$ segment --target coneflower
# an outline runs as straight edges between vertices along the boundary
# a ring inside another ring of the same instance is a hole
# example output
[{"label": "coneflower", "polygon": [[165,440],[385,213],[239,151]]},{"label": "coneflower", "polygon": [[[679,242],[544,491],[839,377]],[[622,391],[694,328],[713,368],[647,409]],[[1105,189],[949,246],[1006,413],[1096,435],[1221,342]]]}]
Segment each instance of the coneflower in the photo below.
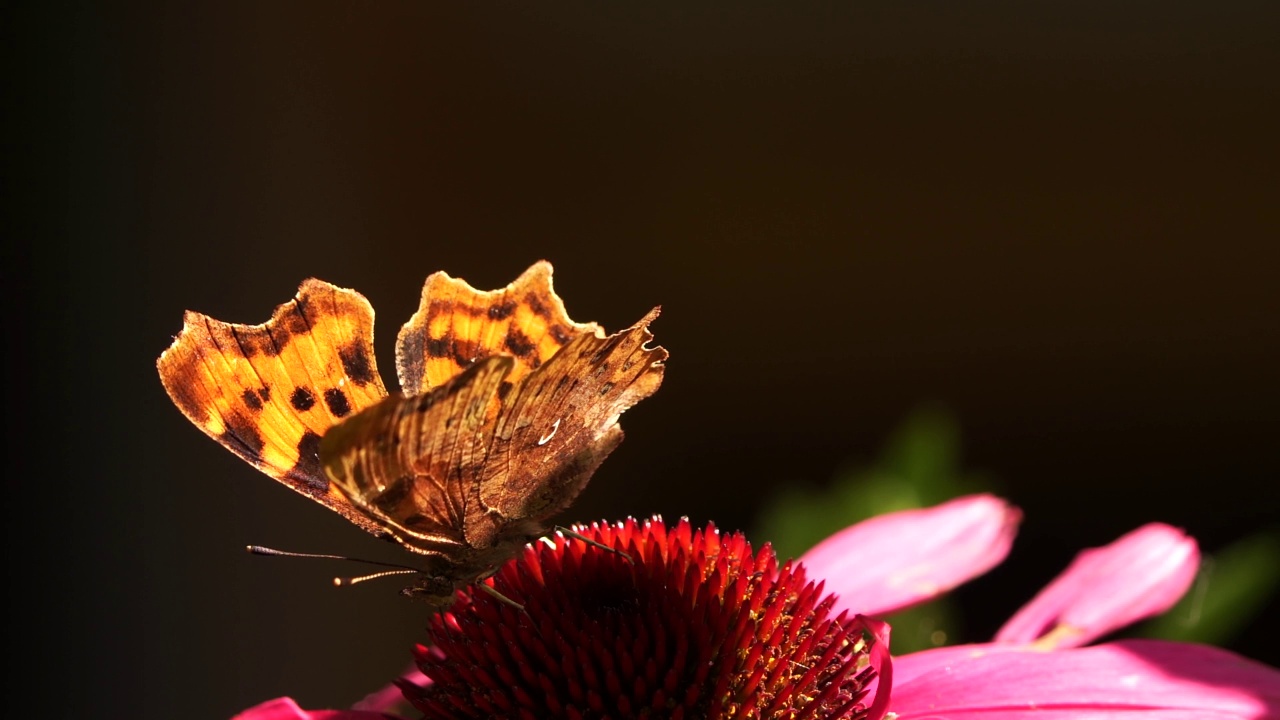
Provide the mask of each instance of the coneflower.
[{"label": "coneflower", "polygon": [[522,556],[504,566],[490,581],[497,592],[524,604],[522,610],[473,588],[451,611],[433,617],[430,628],[436,644],[416,650],[419,667],[433,682],[424,689],[408,686],[407,698],[428,718],[666,718],[688,720],[701,718],[862,719],[878,713],[869,691],[882,672],[888,649],[876,633],[880,624],[833,610],[835,598],[805,577],[804,569],[791,561],[780,566],[768,545],[756,552],[741,534],[722,534],[712,525],[697,531],[684,519],[669,528],[658,519],[574,528],[599,546],[558,535],[526,547]]},{"label": "coneflower", "polygon": [[[981,495],[868,520],[834,535],[794,562],[778,563],[767,545],[754,552],[743,536],[653,520],[577,527],[576,531],[597,545],[558,535],[527,547],[487,582],[509,602],[471,587],[451,609],[430,621],[434,645],[416,649],[417,672],[397,682],[404,697],[426,718],[682,718],[688,719],[787,718],[889,720],[1160,720],[1280,718],[1280,671],[1215,647],[1163,641],[1120,641],[1085,647],[1100,636],[1168,608],[1186,591],[1200,559],[1194,540],[1175,528],[1149,524],[1102,548],[1088,550],[1010,620],[991,643],[956,645],[890,658],[888,627],[873,618],[936,596],[1000,563],[1010,546],[1022,513],[997,498]],[[237,716],[245,720],[374,720],[401,698],[393,690],[375,694],[352,710],[304,711],[288,698],[273,700]]]}]

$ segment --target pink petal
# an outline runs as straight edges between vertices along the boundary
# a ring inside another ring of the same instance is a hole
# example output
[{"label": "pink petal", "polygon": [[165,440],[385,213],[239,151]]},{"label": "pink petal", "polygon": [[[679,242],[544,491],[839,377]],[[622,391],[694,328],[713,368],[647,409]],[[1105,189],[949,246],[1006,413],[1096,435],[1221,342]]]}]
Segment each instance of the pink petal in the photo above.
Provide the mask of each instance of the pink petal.
[{"label": "pink petal", "polygon": [[917,718],[997,718],[1001,720],[1053,720],[1069,718],[1111,719],[1158,718],[1165,720],[1232,718],[1248,719],[1280,717],[1280,671],[1215,647],[1136,639],[1092,647],[1045,652],[994,645],[945,648],[900,657],[895,660],[896,679],[891,710],[902,720]]},{"label": "pink petal", "polygon": [[398,720],[392,716],[381,713],[349,710],[329,710],[307,711],[300,708],[292,698],[282,697],[259,704],[234,716],[231,720]]},{"label": "pink petal", "polygon": [[1129,533],[1109,545],[1081,552],[1066,570],[1048,585],[1001,628],[994,640],[999,643],[1028,644],[1034,642],[1043,649],[1080,646],[1117,629],[1169,609],[1190,587],[1199,565],[1199,554],[1196,542],[1178,529],[1154,522]]},{"label": "pink petal", "polygon": [[858,615],[854,620],[874,636],[874,643],[871,647],[869,658],[871,669],[875,672],[875,676],[867,687],[867,697],[873,700],[867,707],[866,714],[867,720],[883,720],[891,703],[891,691],[895,682],[894,677],[892,659],[889,651],[890,645],[890,627],[887,623],[866,616]]},{"label": "pink petal", "polygon": [[870,615],[881,615],[927,600],[985,572],[1006,558],[1022,513],[992,495],[975,495],[960,498],[931,508],[905,511],[875,517],[840,531],[817,545],[800,558],[812,577],[825,579],[827,590],[840,596],[837,608]]},{"label": "pink petal", "polygon": [[391,712],[410,707],[405,697],[401,686],[410,685],[422,688],[432,682],[414,664],[404,671],[400,678],[367,696],[353,705],[351,709],[384,712]]},{"label": "pink petal", "polygon": [[1016,653],[1026,652],[1028,648],[1009,645],[985,644],[970,644],[940,647],[899,656],[895,656],[894,675],[895,682],[899,687],[907,685],[921,675],[946,667],[971,660],[976,657],[990,655],[1003,652]]}]

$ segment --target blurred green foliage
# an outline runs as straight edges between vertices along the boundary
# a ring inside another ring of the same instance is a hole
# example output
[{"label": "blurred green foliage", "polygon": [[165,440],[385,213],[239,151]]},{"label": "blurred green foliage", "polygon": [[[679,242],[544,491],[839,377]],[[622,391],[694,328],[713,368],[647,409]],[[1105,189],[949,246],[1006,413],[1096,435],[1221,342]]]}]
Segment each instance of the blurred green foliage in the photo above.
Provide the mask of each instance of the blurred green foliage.
[{"label": "blurred green foliage", "polygon": [[1206,555],[1196,581],[1184,597],[1171,610],[1141,626],[1136,634],[1146,637],[1211,644],[1224,644],[1229,642],[1261,612],[1280,589],[1280,529],[1273,528],[1242,539],[1211,555]]},{"label": "blurred green foliage", "polygon": [[[962,495],[993,490],[991,478],[960,468],[960,429],[953,416],[941,407],[925,407],[912,412],[890,436],[878,459],[868,464],[854,465],[842,470],[826,489],[794,484],[781,488],[757,520],[754,537],[770,541],[781,559],[798,557],[834,532],[876,515],[938,504]],[[1273,529],[1246,538],[1206,558],[1196,584],[1172,610],[1140,627],[1135,634],[1149,637],[1212,644],[1226,644],[1260,612],[1280,588],[1280,530]],[[893,628],[892,646],[896,655],[967,640],[960,637],[963,619],[954,604],[945,597],[886,617]]]},{"label": "blurred green foliage", "polygon": [[[960,467],[960,429],[952,414],[939,407],[924,407],[912,412],[891,435],[877,460],[869,464],[849,466],[826,489],[794,485],[783,487],[758,519],[753,537],[769,540],[780,558],[797,557],[829,535],[862,520],[885,513],[934,505],[962,495],[990,489],[991,482],[980,474],[963,472]],[[893,627],[893,648],[897,654],[954,643],[961,619],[948,599],[943,598],[897,613],[887,618]]]},{"label": "blurred green foliage", "polygon": [[836,531],[876,515],[937,504],[961,495],[989,489],[989,480],[977,474],[962,474],[959,468],[960,452],[960,430],[951,413],[937,407],[925,407],[915,411],[893,432],[879,458],[870,464],[849,466],[828,487],[822,489],[794,484],[782,487],[757,520],[754,536],[771,541],[780,558],[796,557]]}]

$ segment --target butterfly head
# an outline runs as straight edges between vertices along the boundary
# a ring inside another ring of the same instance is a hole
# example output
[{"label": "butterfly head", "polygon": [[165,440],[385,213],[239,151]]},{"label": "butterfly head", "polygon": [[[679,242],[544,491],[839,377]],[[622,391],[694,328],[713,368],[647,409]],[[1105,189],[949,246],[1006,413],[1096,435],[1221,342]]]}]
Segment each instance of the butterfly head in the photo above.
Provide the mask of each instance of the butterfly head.
[{"label": "butterfly head", "polygon": [[455,601],[457,584],[453,578],[434,574],[424,574],[415,579],[414,583],[401,591],[401,595],[426,603],[430,608],[432,612],[438,612],[448,608]]}]

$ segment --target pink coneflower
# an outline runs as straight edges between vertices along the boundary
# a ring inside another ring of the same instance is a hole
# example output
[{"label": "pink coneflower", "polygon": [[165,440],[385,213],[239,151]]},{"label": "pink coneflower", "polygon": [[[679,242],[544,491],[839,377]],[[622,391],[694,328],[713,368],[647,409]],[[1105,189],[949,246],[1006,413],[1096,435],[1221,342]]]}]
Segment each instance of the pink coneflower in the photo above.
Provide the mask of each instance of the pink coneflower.
[{"label": "pink coneflower", "polygon": [[[1001,630],[994,643],[941,648],[890,659],[887,627],[871,618],[933,597],[999,563],[1008,551],[1020,513],[994,497],[976,495],[932,508],[881,516],[835,534],[794,563],[778,564],[767,546],[755,552],[740,535],[650,521],[579,527],[578,532],[618,552],[559,537],[533,544],[488,580],[499,592],[524,604],[523,611],[474,590],[430,623],[435,646],[416,650],[417,662],[430,681],[401,681],[405,696],[427,718],[802,718],[1055,720],[1069,718],[1280,718],[1280,671],[1215,648],[1157,641],[1132,641],[1077,647],[1115,628],[1167,608],[1184,592],[1199,560],[1194,541],[1167,525],[1149,525],[1104,548],[1087,551]],[[271,714],[269,703],[243,715],[254,720],[366,720],[371,714]]]},{"label": "pink coneflower", "polygon": [[754,551],[741,534],[722,535],[712,526],[695,531],[685,519],[668,528],[659,521],[617,523],[577,529],[614,553],[561,537],[527,547],[520,559],[504,566],[492,580],[495,590],[524,602],[523,612],[482,593],[431,620],[434,647],[417,649],[418,666],[434,682],[406,695],[427,718],[597,718],[660,717],[675,720],[702,718],[871,718],[883,713],[870,690],[888,669],[881,623],[831,611],[836,599],[805,578],[804,569],[790,562],[779,566],[771,550]]},{"label": "pink coneflower", "polygon": [[[1090,647],[1079,646],[1136,621],[1169,609],[1190,587],[1200,560],[1196,542],[1174,527],[1150,523],[1104,547],[1087,550],[1004,625],[992,643],[939,648],[893,658],[893,685],[889,709],[897,720],[952,719],[1040,720],[1146,718],[1173,720],[1280,717],[1280,671],[1220,649],[1192,644],[1155,641],[1121,641]],[[826,579],[827,588],[842,597],[836,607],[845,607],[846,598],[856,598],[860,612],[876,616],[925,601],[991,568],[1005,556],[1021,513],[995,497],[977,494],[934,507],[881,516],[846,529],[819,544],[800,559],[813,575]],[[878,573],[849,572],[865,559]],[[885,553],[899,558],[897,563],[880,562]]]},{"label": "pink coneflower", "polygon": [[292,698],[278,698],[260,704],[235,716],[234,720],[399,720],[393,716],[379,712],[354,710],[302,710]]}]

